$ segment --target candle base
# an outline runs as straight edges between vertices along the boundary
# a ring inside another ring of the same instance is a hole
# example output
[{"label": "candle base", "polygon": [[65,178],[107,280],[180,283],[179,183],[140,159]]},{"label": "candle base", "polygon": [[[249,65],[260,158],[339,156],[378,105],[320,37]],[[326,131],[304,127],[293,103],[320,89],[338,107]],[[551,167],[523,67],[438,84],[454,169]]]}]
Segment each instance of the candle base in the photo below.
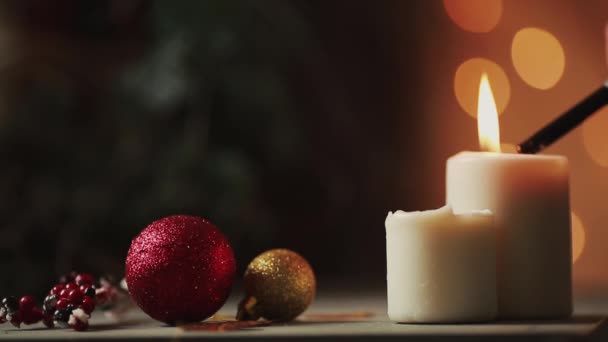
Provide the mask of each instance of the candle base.
[{"label": "candle base", "polygon": [[447,163],[447,202],[456,212],[480,209],[490,209],[494,214],[494,220],[497,232],[497,277],[498,317],[502,319],[548,319],[569,317],[572,311],[571,237],[568,171],[568,162],[565,157],[544,155],[496,154],[464,152],[450,158]]},{"label": "candle base", "polygon": [[389,319],[397,324],[455,324],[478,323],[486,323],[496,321],[497,317],[495,313],[483,314],[478,315],[476,314],[469,315],[466,313],[456,313],[448,315],[443,315],[439,314],[416,316],[393,314],[392,316],[389,312]]}]

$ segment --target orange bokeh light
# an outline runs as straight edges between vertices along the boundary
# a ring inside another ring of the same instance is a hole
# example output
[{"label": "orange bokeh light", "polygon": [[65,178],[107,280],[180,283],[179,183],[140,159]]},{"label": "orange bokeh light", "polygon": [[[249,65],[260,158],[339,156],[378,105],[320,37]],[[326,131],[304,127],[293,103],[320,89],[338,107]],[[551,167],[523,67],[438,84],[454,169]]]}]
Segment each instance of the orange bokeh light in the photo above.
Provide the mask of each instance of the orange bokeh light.
[{"label": "orange bokeh light", "polygon": [[503,4],[502,0],[443,0],[444,7],[448,15],[458,26],[467,31],[474,32],[490,32],[498,23],[502,14],[503,8]]},{"label": "orange bokeh light", "polygon": [[594,161],[601,166],[608,167],[608,134],[605,132],[608,127],[608,107],[604,107],[585,121],[582,126],[582,131],[583,143],[587,152]]},{"label": "orange bokeh light", "polygon": [[497,64],[487,59],[481,58],[472,58],[461,64],[456,71],[454,79],[454,89],[457,100],[461,107],[473,118],[477,118],[477,111],[479,87],[479,80],[484,72],[488,74],[488,78],[491,85],[498,112],[500,114],[505,110],[510,98],[510,83],[503,69]]},{"label": "orange bokeh light", "polygon": [[555,86],[562,76],[565,68],[565,56],[563,48],[558,40],[550,33],[544,30],[536,28],[524,28],[517,32],[513,39],[511,50],[512,60],[516,71],[521,78],[529,85],[535,88],[546,90]]},{"label": "orange bokeh light", "polygon": [[571,214],[571,220],[572,224],[571,228],[572,240],[572,262],[575,263],[579,258],[582,254],[585,246],[586,236],[584,226],[581,219],[573,212]]}]

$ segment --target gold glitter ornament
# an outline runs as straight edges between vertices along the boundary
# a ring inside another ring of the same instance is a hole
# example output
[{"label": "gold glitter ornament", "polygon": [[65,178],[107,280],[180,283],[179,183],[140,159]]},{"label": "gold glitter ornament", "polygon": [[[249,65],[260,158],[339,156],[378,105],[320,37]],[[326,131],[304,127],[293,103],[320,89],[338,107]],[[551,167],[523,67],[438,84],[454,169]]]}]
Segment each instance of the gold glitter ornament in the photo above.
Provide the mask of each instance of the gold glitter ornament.
[{"label": "gold glitter ornament", "polygon": [[288,249],[271,249],[259,255],[251,261],[244,274],[244,282],[245,298],[239,305],[237,316],[237,320],[254,320],[261,317],[274,321],[288,321],[294,319],[306,310],[313,300],[316,292],[316,282],[314,273],[309,263],[302,256]]}]

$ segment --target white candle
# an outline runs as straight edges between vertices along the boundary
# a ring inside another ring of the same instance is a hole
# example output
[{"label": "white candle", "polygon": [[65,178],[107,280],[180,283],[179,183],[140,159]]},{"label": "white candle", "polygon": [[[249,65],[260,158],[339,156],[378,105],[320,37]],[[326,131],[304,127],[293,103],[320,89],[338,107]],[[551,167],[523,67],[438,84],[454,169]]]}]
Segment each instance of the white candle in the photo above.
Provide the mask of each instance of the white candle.
[{"label": "white candle", "polygon": [[562,317],[570,315],[572,311],[571,282],[571,248],[568,167],[567,159],[561,156],[529,155],[483,152],[464,152],[451,157],[447,163],[447,201],[455,212],[489,208],[494,214],[498,234],[497,247],[497,264],[498,304],[500,317],[517,319]]},{"label": "white candle", "polygon": [[[570,315],[572,310],[571,277],[571,245],[568,170],[567,158],[558,156],[509,154],[488,152],[464,152],[451,157],[447,163],[447,202],[456,212],[480,209],[489,209],[494,213],[497,232],[497,286],[499,317],[516,319],[539,318],[556,318]],[[480,85],[478,108],[478,123],[481,150],[500,152],[498,117],[495,104],[487,76],[483,75]]]},{"label": "white candle", "polygon": [[479,211],[455,216],[449,206],[431,211],[407,213],[400,211],[389,213],[386,219],[388,316],[393,321],[405,323],[435,323],[489,321],[495,318],[497,312],[496,293],[495,242],[496,236],[491,212],[487,211]]}]

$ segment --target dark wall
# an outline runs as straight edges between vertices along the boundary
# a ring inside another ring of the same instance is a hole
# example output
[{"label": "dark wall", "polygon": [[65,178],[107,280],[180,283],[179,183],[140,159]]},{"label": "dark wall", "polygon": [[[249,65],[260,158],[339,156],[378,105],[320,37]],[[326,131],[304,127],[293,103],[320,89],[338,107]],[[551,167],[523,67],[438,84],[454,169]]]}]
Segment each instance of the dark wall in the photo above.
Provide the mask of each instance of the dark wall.
[{"label": "dark wall", "polygon": [[5,275],[0,283],[0,293],[28,292],[43,293],[57,275],[73,269],[122,275],[125,256],[132,238],[151,221],[166,215],[182,213],[204,216],[217,224],[232,240],[241,271],[257,253],[272,247],[292,247],[310,260],[320,277],[361,276],[365,281],[384,282],[384,219],[388,210],[419,208],[430,201],[421,182],[427,163],[419,139],[423,116],[413,114],[419,111],[420,76],[418,48],[424,43],[416,31],[425,13],[418,2],[392,1],[121,1],[27,1],[3,2],[0,15],[0,257]]}]

